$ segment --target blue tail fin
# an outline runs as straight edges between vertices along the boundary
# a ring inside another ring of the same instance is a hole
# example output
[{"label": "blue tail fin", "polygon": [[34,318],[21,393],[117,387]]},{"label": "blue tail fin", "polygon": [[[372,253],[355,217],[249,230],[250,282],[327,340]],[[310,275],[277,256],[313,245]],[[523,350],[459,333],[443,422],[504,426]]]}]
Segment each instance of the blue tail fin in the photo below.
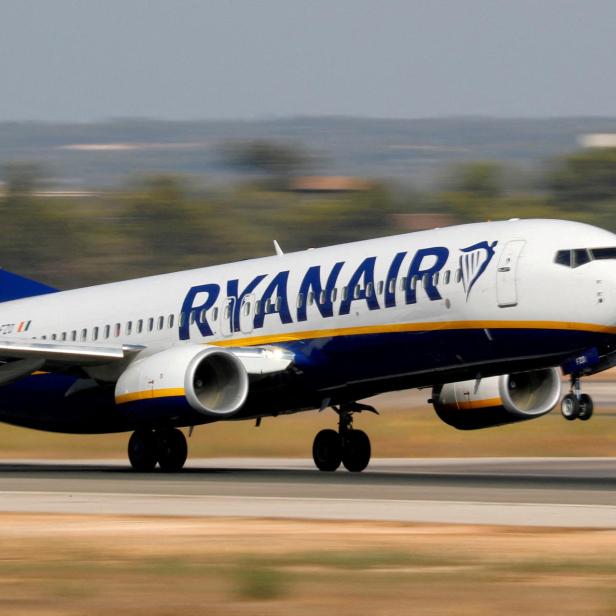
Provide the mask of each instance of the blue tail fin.
[{"label": "blue tail fin", "polygon": [[0,269],[0,302],[4,302],[24,298],[57,292],[59,290],[52,287],[12,273],[5,270]]}]

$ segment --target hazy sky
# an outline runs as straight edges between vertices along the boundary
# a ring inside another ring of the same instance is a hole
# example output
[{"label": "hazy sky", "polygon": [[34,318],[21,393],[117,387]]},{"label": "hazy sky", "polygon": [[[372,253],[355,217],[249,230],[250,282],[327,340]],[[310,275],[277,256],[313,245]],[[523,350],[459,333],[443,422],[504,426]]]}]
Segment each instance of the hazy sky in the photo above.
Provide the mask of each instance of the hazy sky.
[{"label": "hazy sky", "polygon": [[546,116],[561,115],[616,115],[616,0],[262,0],[165,0],[0,0],[0,120],[29,119],[80,121],[122,116],[145,116],[177,119],[266,117],[331,114],[405,118],[450,115]]}]

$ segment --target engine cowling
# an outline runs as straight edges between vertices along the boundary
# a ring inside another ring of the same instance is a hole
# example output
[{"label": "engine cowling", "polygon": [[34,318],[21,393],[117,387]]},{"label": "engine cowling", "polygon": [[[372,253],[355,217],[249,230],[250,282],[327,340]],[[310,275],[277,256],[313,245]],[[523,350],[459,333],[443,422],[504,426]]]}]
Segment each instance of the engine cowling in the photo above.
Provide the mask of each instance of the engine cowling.
[{"label": "engine cowling", "polygon": [[478,429],[519,422],[539,417],[551,411],[559,401],[561,394],[561,385],[560,374],[556,368],[550,368],[453,383],[437,386],[433,389],[431,401],[439,418],[449,425],[461,430]]},{"label": "engine cowling", "polygon": [[230,351],[209,346],[205,347],[198,345],[183,345],[168,349],[134,361],[122,374],[116,383],[115,398],[117,404],[162,397],[183,396],[193,409],[205,415],[223,418],[235,414],[243,404],[248,394],[249,382],[247,371],[241,361]]}]

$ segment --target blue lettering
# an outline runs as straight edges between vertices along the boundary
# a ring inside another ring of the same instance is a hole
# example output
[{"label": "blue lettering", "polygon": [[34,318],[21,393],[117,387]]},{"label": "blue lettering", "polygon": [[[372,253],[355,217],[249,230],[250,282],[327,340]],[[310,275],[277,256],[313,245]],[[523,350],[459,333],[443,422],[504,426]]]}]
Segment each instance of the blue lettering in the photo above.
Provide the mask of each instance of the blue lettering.
[{"label": "blue lettering", "polygon": [[384,298],[385,300],[385,307],[395,307],[396,303],[395,298],[395,292],[396,282],[400,267],[403,260],[407,253],[408,252],[398,252],[395,256],[389,268],[385,284]]},{"label": "blue lettering", "polygon": [[289,309],[287,297],[287,290],[289,270],[277,274],[268,285],[261,298],[261,308],[255,316],[254,325],[255,329],[262,328],[264,323],[265,316],[271,314],[279,314],[280,319],[283,324],[292,323],[292,318]]},{"label": "blue lettering", "polygon": [[[206,311],[214,305],[218,298],[220,291],[219,285],[215,284],[205,284],[197,286],[191,288],[185,298],[181,310],[181,315],[179,323],[179,336],[180,340],[187,340],[190,336],[190,321],[193,320],[197,325],[202,336],[209,336],[213,333],[206,318],[200,318],[201,311]],[[200,294],[206,294],[205,300],[200,304],[194,305],[195,299]]]},{"label": "blue lettering", "polygon": [[345,262],[337,262],[328,276],[325,288],[324,301],[320,301],[323,290],[321,282],[320,271],[320,266],[313,266],[308,269],[302,281],[299,292],[302,298],[301,305],[298,305],[297,314],[297,321],[307,321],[307,314],[308,296],[311,291],[314,293],[316,300],[316,305],[322,317],[333,317],[333,308],[332,295],[339,273]]},{"label": "blue lettering", "polygon": [[247,295],[253,292],[258,285],[266,276],[264,275],[258,275],[249,283],[241,293],[239,293],[239,283],[238,279],[235,279],[227,281],[227,297],[236,299],[233,303],[233,312],[231,326],[232,324],[231,331],[239,331],[240,327],[240,311],[243,298]]},{"label": "blue lettering", "polygon": [[[416,289],[425,279],[424,288],[430,300],[440,300],[441,296],[433,282],[433,275],[444,267],[449,255],[449,250],[445,247],[432,247],[434,248],[421,249],[417,251],[409,267],[405,291],[406,304],[411,304],[416,303]],[[424,259],[434,256],[435,260],[432,266],[426,268],[422,268],[422,264]],[[414,276],[416,280],[416,284],[412,284]]]},{"label": "blue lettering", "polygon": [[339,314],[344,315],[349,314],[352,302],[361,300],[366,301],[370,310],[378,310],[379,306],[374,287],[374,270],[376,257],[367,257],[359,266],[352,276],[348,284],[347,293],[347,297],[342,299]]}]

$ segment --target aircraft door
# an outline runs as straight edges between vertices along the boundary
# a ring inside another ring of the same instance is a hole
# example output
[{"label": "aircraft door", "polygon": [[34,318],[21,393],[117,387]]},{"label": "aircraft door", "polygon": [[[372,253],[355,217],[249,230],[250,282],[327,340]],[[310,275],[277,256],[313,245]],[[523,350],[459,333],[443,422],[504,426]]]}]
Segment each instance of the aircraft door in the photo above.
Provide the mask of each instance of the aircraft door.
[{"label": "aircraft door", "polygon": [[235,304],[235,298],[231,297],[227,297],[223,302],[221,307],[220,324],[220,330],[222,335],[226,337],[230,336],[233,332],[233,316]]},{"label": "aircraft door", "polygon": [[254,294],[246,294],[242,300],[240,310],[240,328],[243,333],[248,334],[252,332],[254,325],[255,303],[255,298]]},{"label": "aircraft door", "polygon": [[518,302],[516,283],[516,274],[518,261],[525,244],[525,240],[512,240],[507,243],[499,260],[497,269],[496,282],[497,301],[499,307],[509,307],[516,306]]}]

